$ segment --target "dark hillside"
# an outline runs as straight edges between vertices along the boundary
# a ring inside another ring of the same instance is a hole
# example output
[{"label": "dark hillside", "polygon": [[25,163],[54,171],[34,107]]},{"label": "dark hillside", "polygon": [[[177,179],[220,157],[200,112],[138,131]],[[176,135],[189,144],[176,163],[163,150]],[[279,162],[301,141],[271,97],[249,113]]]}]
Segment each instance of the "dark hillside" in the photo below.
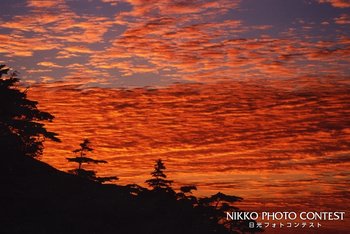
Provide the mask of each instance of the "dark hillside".
[{"label": "dark hillside", "polygon": [[29,157],[2,157],[1,168],[1,193],[0,197],[1,217],[1,233],[126,233],[147,233],[151,234],[182,233],[214,233],[214,229],[220,233],[227,233],[226,229],[211,222],[190,205],[177,200],[170,194],[153,192],[148,190],[137,196],[131,194],[127,186],[105,185],[62,172],[44,163]]}]

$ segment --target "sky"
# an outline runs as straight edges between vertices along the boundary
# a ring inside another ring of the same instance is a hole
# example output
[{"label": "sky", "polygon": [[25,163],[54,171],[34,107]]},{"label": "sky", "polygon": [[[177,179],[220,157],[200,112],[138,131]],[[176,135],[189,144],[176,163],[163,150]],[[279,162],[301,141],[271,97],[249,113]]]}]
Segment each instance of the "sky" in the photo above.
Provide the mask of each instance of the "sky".
[{"label": "sky", "polygon": [[134,0],[49,0],[1,1],[0,32],[0,60],[21,72],[22,77],[28,84],[39,83],[51,83],[89,87],[119,87],[164,86],[178,82],[215,82],[227,80],[260,79],[260,78],[279,79],[312,75],[329,76],[340,76],[349,75],[350,0],[243,0],[224,0],[216,1],[194,0],[154,0],[150,1]]},{"label": "sky", "polygon": [[[1,1],[0,16],[0,61],[18,71],[29,97],[39,102],[39,108],[54,115],[56,120],[46,125],[49,130],[58,133],[62,143],[46,142],[42,160],[66,172],[76,166],[66,162],[84,138],[89,138],[94,149],[90,157],[106,160],[110,163],[92,167],[100,176],[119,176],[119,184],[137,183],[146,187],[144,181],[149,178],[155,160],[163,158],[169,178],[176,181],[175,186],[194,184],[198,186],[197,195],[209,195],[220,191],[243,197],[247,203],[241,205],[249,208],[340,210],[350,212],[350,121],[350,0],[225,0],[212,1],[198,0],[48,0],[8,1]],[[340,227],[350,227],[349,221]]]}]

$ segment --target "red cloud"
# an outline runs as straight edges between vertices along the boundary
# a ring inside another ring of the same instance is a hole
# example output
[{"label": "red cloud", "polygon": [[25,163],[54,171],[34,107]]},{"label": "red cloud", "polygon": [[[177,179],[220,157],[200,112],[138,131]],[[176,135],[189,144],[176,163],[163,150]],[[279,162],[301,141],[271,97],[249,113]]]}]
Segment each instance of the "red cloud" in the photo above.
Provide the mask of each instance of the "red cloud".
[{"label": "red cloud", "polygon": [[338,24],[350,24],[350,16],[346,14],[342,14],[342,15],[334,19],[334,21]]},{"label": "red cloud", "polygon": [[317,0],[321,3],[329,3],[334,7],[345,8],[350,7],[350,0]]}]

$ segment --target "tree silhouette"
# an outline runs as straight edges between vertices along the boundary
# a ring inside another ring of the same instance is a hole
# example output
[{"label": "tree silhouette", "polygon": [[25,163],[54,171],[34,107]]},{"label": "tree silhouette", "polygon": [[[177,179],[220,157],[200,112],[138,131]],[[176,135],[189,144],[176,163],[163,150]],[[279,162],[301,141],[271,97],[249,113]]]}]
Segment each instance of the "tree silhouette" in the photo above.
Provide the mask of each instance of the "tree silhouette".
[{"label": "tree silhouette", "polygon": [[185,194],[187,193],[192,194],[192,190],[197,190],[197,187],[194,185],[186,185],[188,186],[184,186],[180,187],[180,191]]},{"label": "tree silhouette", "polygon": [[180,187],[180,192],[176,194],[177,198],[180,200],[186,201],[193,205],[199,204],[198,203],[198,199],[192,194],[192,190],[197,190],[197,187],[194,185],[186,185],[188,186],[184,186]]},{"label": "tree silhouette", "polygon": [[[234,203],[239,202],[243,200],[243,198],[218,192],[218,193],[213,195],[209,197],[200,198],[198,201],[198,206],[201,210],[202,214],[207,216],[209,220],[211,220],[215,223],[221,224],[229,230],[234,233],[245,233],[247,232],[252,233],[261,232],[264,230],[256,226],[256,221],[252,220],[247,220],[233,221],[227,219],[226,212],[239,211],[238,207],[231,205]],[[254,228],[252,228],[248,225],[251,223],[254,223]]]},{"label": "tree silhouette", "polygon": [[43,150],[43,143],[46,138],[57,142],[61,141],[57,138],[57,134],[46,130],[43,123],[39,123],[42,121],[47,121],[51,122],[54,118],[50,113],[38,110],[37,106],[38,102],[29,100],[27,97],[27,90],[21,91],[18,86],[19,80],[17,77],[18,73],[10,70],[10,68],[5,65],[0,65],[0,149],[1,155],[7,155],[18,156],[22,155],[34,157],[41,155]]},{"label": "tree silhouette", "polygon": [[69,170],[70,173],[77,175],[81,177],[89,179],[101,183],[119,179],[115,176],[107,177],[97,177],[95,171],[91,170],[87,170],[82,168],[83,164],[90,164],[107,163],[107,161],[103,160],[97,160],[87,157],[86,156],[88,152],[92,152],[93,150],[90,146],[90,142],[88,139],[84,139],[82,143],[80,144],[80,148],[73,150],[73,153],[78,153],[78,156],[73,158],[67,158],[68,161],[78,163],[78,167],[77,169]]},{"label": "tree silhouette", "polygon": [[146,180],[146,183],[155,190],[172,190],[171,187],[170,187],[173,181],[171,180],[166,180],[166,176],[167,177],[164,173],[164,171],[166,168],[164,164],[161,159],[158,159],[154,167],[154,171],[151,174],[153,178],[148,180]]}]

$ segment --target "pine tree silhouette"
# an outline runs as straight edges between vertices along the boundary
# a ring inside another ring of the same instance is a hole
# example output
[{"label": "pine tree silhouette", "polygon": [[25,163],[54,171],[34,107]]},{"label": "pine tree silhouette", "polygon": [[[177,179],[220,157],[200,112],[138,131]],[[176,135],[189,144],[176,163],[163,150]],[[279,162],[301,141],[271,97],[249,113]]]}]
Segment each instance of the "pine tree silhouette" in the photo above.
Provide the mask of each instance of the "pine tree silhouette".
[{"label": "pine tree silhouette", "polygon": [[166,180],[166,176],[167,177],[164,172],[164,171],[166,168],[164,165],[164,164],[161,159],[158,159],[154,167],[154,171],[151,174],[153,178],[148,180],[146,180],[146,183],[155,190],[172,190],[171,188],[172,180]]},{"label": "pine tree silhouette", "polygon": [[96,171],[83,169],[83,164],[90,164],[107,163],[107,161],[103,160],[96,160],[92,158],[86,157],[87,153],[94,151],[93,150],[90,146],[90,142],[88,139],[84,139],[82,143],[80,144],[80,148],[73,150],[73,153],[77,153],[80,154],[76,157],[72,158],[67,158],[68,161],[78,163],[78,167],[77,169],[69,170],[69,173],[75,174],[75,175],[95,181],[101,183],[114,180],[118,180],[119,179],[115,176],[107,177],[97,177],[95,172]]},{"label": "pine tree silhouette", "polygon": [[59,142],[59,140],[56,133],[47,131],[42,122],[47,121],[51,122],[55,117],[47,112],[40,111],[37,107],[38,102],[29,100],[27,97],[27,90],[21,92],[19,84],[18,73],[10,70],[10,68],[5,65],[0,65],[0,155],[3,156],[18,156],[22,155],[34,157],[41,156],[43,149],[43,143],[45,139],[48,139]]}]

